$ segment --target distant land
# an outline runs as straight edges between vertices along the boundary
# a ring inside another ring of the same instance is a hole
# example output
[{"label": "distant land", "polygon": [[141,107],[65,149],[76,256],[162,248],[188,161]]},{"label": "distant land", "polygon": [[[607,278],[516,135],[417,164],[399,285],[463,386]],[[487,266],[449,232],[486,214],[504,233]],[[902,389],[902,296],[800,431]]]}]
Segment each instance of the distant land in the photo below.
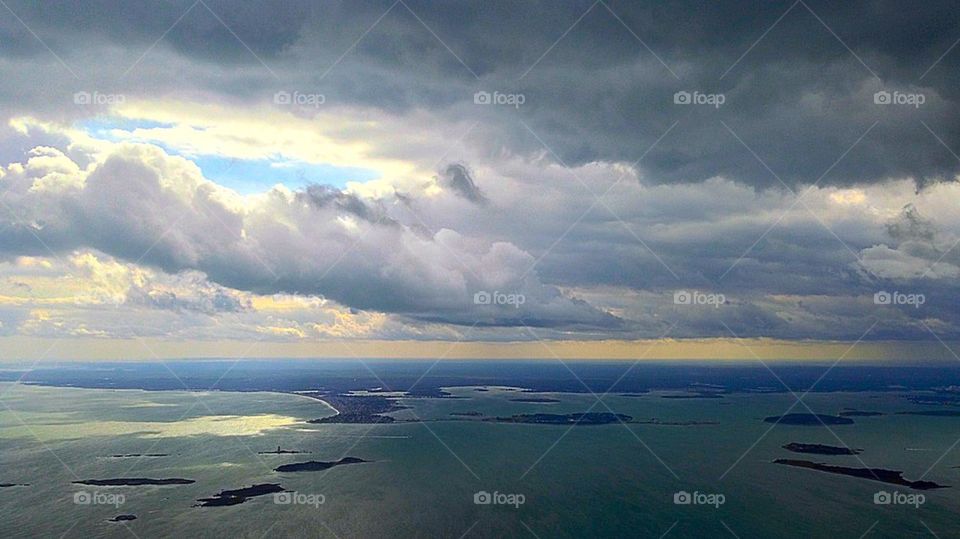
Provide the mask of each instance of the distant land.
[{"label": "distant land", "polygon": [[927,490],[945,488],[950,487],[926,480],[910,481],[902,477],[903,472],[876,468],[855,468],[818,463],[804,460],[784,459],[776,459],[774,463],[790,466],[811,469],[828,473],[844,475],[903,486],[918,490]]},{"label": "distant land", "polygon": [[819,444],[811,444],[794,442],[783,445],[783,448],[796,453],[803,453],[827,455],[856,455],[862,453],[863,449],[853,449],[845,447],[841,447]]},{"label": "distant land", "polygon": [[630,422],[633,418],[629,415],[604,412],[591,412],[587,413],[555,414],[540,413],[536,414],[518,414],[507,417],[498,417],[485,419],[489,421],[508,423],[543,424],[554,425],[601,425],[620,422]]},{"label": "distant land", "polygon": [[520,397],[518,398],[514,398],[508,399],[512,402],[531,403],[558,403],[562,401],[554,398],[544,397]]},{"label": "distant land", "polygon": [[145,478],[113,478],[111,479],[90,479],[73,481],[74,484],[80,484],[94,486],[133,486],[156,485],[183,485],[196,483],[192,479],[174,478],[159,479]]},{"label": "distant land", "polygon": [[781,416],[772,416],[764,418],[764,422],[791,425],[811,426],[834,425],[846,425],[853,424],[854,420],[844,417],[817,414],[801,413],[791,413]]},{"label": "distant land", "polygon": [[198,499],[194,507],[213,507],[237,505],[246,502],[249,498],[282,492],[286,490],[278,484],[268,483],[258,484],[243,488],[230,490],[224,490],[211,497]]},{"label": "distant land", "polygon": [[366,460],[354,457],[345,457],[337,461],[330,462],[320,461],[311,461],[296,463],[285,464],[277,467],[274,471],[281,472],[293,472],[316,471],[320,471],[342,465],[366,463],[371,462]]}]

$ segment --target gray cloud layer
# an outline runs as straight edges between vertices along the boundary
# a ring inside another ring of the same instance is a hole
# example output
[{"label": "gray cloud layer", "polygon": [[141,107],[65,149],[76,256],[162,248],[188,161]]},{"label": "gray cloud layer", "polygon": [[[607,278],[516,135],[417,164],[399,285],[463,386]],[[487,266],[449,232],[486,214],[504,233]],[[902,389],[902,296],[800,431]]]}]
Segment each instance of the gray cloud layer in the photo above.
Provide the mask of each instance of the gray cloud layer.
[{"label": "gray cloud layer", "polygon": [[[12,17],[0,18],[0,117],[28,115],[49,120],[89,120],[105,108],[73,106],[72,93],[84,90],[234,106],[239,112],[269,103],[276,90],[322,92],[330,105],[401,117],[427,110],[437,121],[477,124],[470,159],[442,159],[436,167],[440,195],[409,193],[367,197],[331,186],[313,185],[291,194],[277,189],[243,210],[184,161],[153,147],[124,145],[90,172],[66,136],[38,133],[0,138],[0,163],[22,162],[29,147],[47,145],[68,151],[75,164],[51,149],[33,156],[50,158],[4,175],[0,195],[9,211],[0,230],[0,249],[9,258],[90,249],[175,274],[203,273],[198,299],[145,293],[130,300],[160,308],[205,313],[244,311],[246,305],[218,287],[261,293],[321,294],[349,308],[383,312],[421,324],[475,325],[493,339],[527,325],[585,336],[659,336],[676,322],[675,336],[724,335],[829,338],[858,338],[878,319],[870,338],[929,338],[930,326],[946,337],[960,335],[956,207],[935,198],[956,196],[951,184],[960,169],[960,47],[960,10],[955,2],[928,2],[918,9],[891,2],[779,3],[499,2],[495,3],[283,2],[174,1],[156,5],[100,0],[51,10],[38,3],[10,0],[9,5],[44,43]],[[672,303],[678,289],[722,293],[730,300],[720,308],[684,309]],[[925,294],[923,309],[875,305],[870,297],[884,290]],[[525,295],[521,307],[476,306],[472,294],[495,291]],[[431,125],[412,124],[383,155],[402,156]],[[677,91],[724,94],[719,107],[673,103]],[[521,106],[474,103],[475,91],[523,94]],[[875,103],[876,92],[923,97],[920,106]],[[835,186],[869,189],[866,202],[847,202]],[[587,189],[602,194],[620,176],[628,178],[598,205]],[[901,178],[915,182],[922,192],[907,197]],[[802,192],[816,182],[802,202],[788,188]]]}]

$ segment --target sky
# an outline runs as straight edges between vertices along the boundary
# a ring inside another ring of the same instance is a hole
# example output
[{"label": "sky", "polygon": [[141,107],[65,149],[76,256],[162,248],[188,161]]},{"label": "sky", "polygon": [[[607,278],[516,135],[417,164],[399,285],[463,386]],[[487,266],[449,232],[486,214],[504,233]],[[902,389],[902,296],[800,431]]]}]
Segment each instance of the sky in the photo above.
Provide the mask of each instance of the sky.
[{"label": "sky", "polygon": [[211,356],[719,358],[958,357],[953,351],[960,339],[960,6],[934,0],[910,9],[893,2],[510,2],[343,2],[176,0],[137,3],[97,0],[71,4],[2,0],[0,27],[0,358],[16,360]]}]

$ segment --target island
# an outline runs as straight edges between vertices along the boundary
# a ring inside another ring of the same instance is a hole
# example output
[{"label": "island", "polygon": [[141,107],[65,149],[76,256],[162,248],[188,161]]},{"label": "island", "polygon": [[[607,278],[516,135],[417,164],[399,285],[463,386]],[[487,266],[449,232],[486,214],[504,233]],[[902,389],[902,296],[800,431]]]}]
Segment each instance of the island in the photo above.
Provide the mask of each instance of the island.
[{"label": "island", "polygon": [[288,450],[282,449],[280,445],[278,445],[276,451],[261,451],[257,453],[262,455],[271,454],[281,455],[285,454],[306,454],[310,453],[309,451],[293,450]]},{"label": "island", "polygon": [[513,423],[559,425],[602,425],[620,422],[630,422],[633,418],[629,415],[604,412],[589,412],[585,413],[555,414],[540,413],[534,414],[518,414],[508,417],[498,417],[490,418],[483,420],[504,423]]},{"label": "island", "polygon": [[925,480],[911,481],[901,477],[904,472],[877,468],[855,468],[818,463],[804,460],[786,459],[777,459],[772,462],[777,464],[810,469],[828,473],[844,475],[907,487],[917,490],[929,490],[950,487],[945,485],[940,485],[934,482]]},{"label": "island", "polygon": [[26,487],[31,485],[24,483],[0,483],[0,488],[22,487]]},{"label": "island", "polygon": [[237,505],[245,502],[249,499],[254,497],[277,493],[286,491],[280,484],[264,483],[238,489],[228,490],[224,490],[211,497],[198,499],[198,503],[193,505],[193,507],[213,507]]},{"label": "island", "polygon": [[845,411],[841,411],[838,415],[845,417],[867,417],[880,416],[885,415],[883,412],[871,411],[847,410]]},{"label": "island", "polygon": [[897,412],[897,415],[915,415],[922,416],[945,417],[960,417],[960,410],[924,410],[922,411],[907,411]]},{"label": "island", "polygon": [[111,479],[90,479],[74,481],[71,483],[94,486],[133,486],[156,485],[183,485],[196,483],[192,479],[174,478],[157,479],[147,478],[113,478]]},{"label": "island", "polygon": [[311,461],[287,464],[278,467],[273,471],[280,472],[293,472],[316,471],[326,470],[335,466],[353,464],[365,463],[372,462],[366,460],[354,457],[345,457],[337,461],[330,462],[320,461]]},{"label": "island", "polygon": [[782,446],[783,448],[796,453],[803,453],[827,455],[858,455],[864,451],[861,449],[853,449],[845,447],[839,447],[827,445],[792,442]]},{"label": "island", "polygon": [[687,421],[665,421],[658,418],[651,418],[647,420],[637,420],[631,421],[631,423],[638,424],[665,426],[693,426],[714,425],[718,425],[720,421],[685,420]]},{"label": "island", "polygon": [[802,413],[792,413],[780,416],[772,416],[764,418],[764,422],[790,425],[809,426],[834,425],[843,425],[854,424],[853,420],[846,417],[833,416],[829,415]]},{"label": "island", "polygon": [[725,397],[719,394],[713,393],[696,393],[692,394],[681,394],[661,395],[661,398],[668,399],[677,399],[681,400],[686,399],[722,399]]},{"label": "island", "polygon": [[338,413],[332,416],[310,420],[306,422],[313,424],[366,424],[393,423],[396,419],[385,414],[406,409],[410,407],[397,404],[393,399],[381,396],[361,396],[343,395],[305,394],[311,397],[325,402],[336,409]]},{"label": "island", "polygon": [[158,453],[132,453],[130,454],[120,454],[110,455],[105,458],[151,458],[166,457],[170,454]]},{"label": "island", "polygon": [[138,516],[131,514],[122,514],[114,517],[108,520],[108,522],[112,522],[116,523],[136,520]]},{"label": "island", "polygon": [[482,412],[476,411],[466,411],[464,412],[452,412],[448,415],[452,416],[471,417],[476,417],[483,416]]},{"label": "island", "polygon": [[956,394],[923,394],[919,395],[910,395],[905,398],[914,404],[923,405],[951,405],[955,406],[960,404],[960,395]]},{"label": "island", "polygon": [[521,397],[517,398],[508,399],[513,402],[530,403],[558,403],[562,401],[554,398],[544,397]]}]

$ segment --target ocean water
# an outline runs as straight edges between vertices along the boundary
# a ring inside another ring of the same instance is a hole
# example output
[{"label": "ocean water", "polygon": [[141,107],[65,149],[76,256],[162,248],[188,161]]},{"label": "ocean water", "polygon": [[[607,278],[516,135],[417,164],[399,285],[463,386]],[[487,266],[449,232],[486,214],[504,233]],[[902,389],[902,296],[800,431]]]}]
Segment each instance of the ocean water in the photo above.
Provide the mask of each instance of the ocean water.
[{"label": "ocean water", "polygon": [[[884,412],[878,417],[853,417],[855,424],[820,427],[764,423],[762,418],[784,414],[797,400],[788,392],[724,391],[716,398],[670,399],[665,396],[701,394],[672,388],[629,396],[611,393],[602,400],[614,411],[641,420],[713,423],[689,425],[622,424],[569,426],[486,422],[450,413],[478,413],[486,417],[531,413],[608,412],[591,393],[537,392],[481,384],[446,386],[447,398],[403,398],[399,402],[411,407],[392,416],[425,421],[388,424],[310,424],[305,421],[336,413],[320,400],[283,392],[192,391],[89,388],[0,383],[0,482],[30,484],[0,489],[0,537],[21,537],[542,537],[932,537],[960,537],[960,417],[902,415],[895,412],[954,409],[911,402],[917,390],[811,392],[803,400],[815,413],[834,414],[846,409]],[[774,464],[776,458],[794,458],[847,466],[900,469],[909,480],[924,478],[953,488],[921,491],[863,479]],[[279,483],[302,503],[278,503],[272,494],[227,507],[193,507],[198,498],[259,483]],[[187,485],[116,487],[79,486],[72,481],[120,477],[187,478],[197,482]],[[864,449],[858,457],[794,454],[780,447],[794,441]],[[311,460],[336,461],[346,455],[371,461],[314,472],[282,473],[273,469],[282,464]],[[924,496],[920,505],[873,503],[880,491]],[[674,498],[680,490],[715,504],[676,504]],[[110,454],[163,453],[165,458],[110,458]],[[294,455],[257,454],[279,447],[311,452]],[[136,514],[137,520],[118,524],[107,520],[121,514]],[[511,400],[522,397],[550,398],[559,402],[528,403]],[[476,504],[485,492],[504,503]],[[79,492],[97,503],[75,503]],[[801,404],[792,412],[808,412]]]}]

